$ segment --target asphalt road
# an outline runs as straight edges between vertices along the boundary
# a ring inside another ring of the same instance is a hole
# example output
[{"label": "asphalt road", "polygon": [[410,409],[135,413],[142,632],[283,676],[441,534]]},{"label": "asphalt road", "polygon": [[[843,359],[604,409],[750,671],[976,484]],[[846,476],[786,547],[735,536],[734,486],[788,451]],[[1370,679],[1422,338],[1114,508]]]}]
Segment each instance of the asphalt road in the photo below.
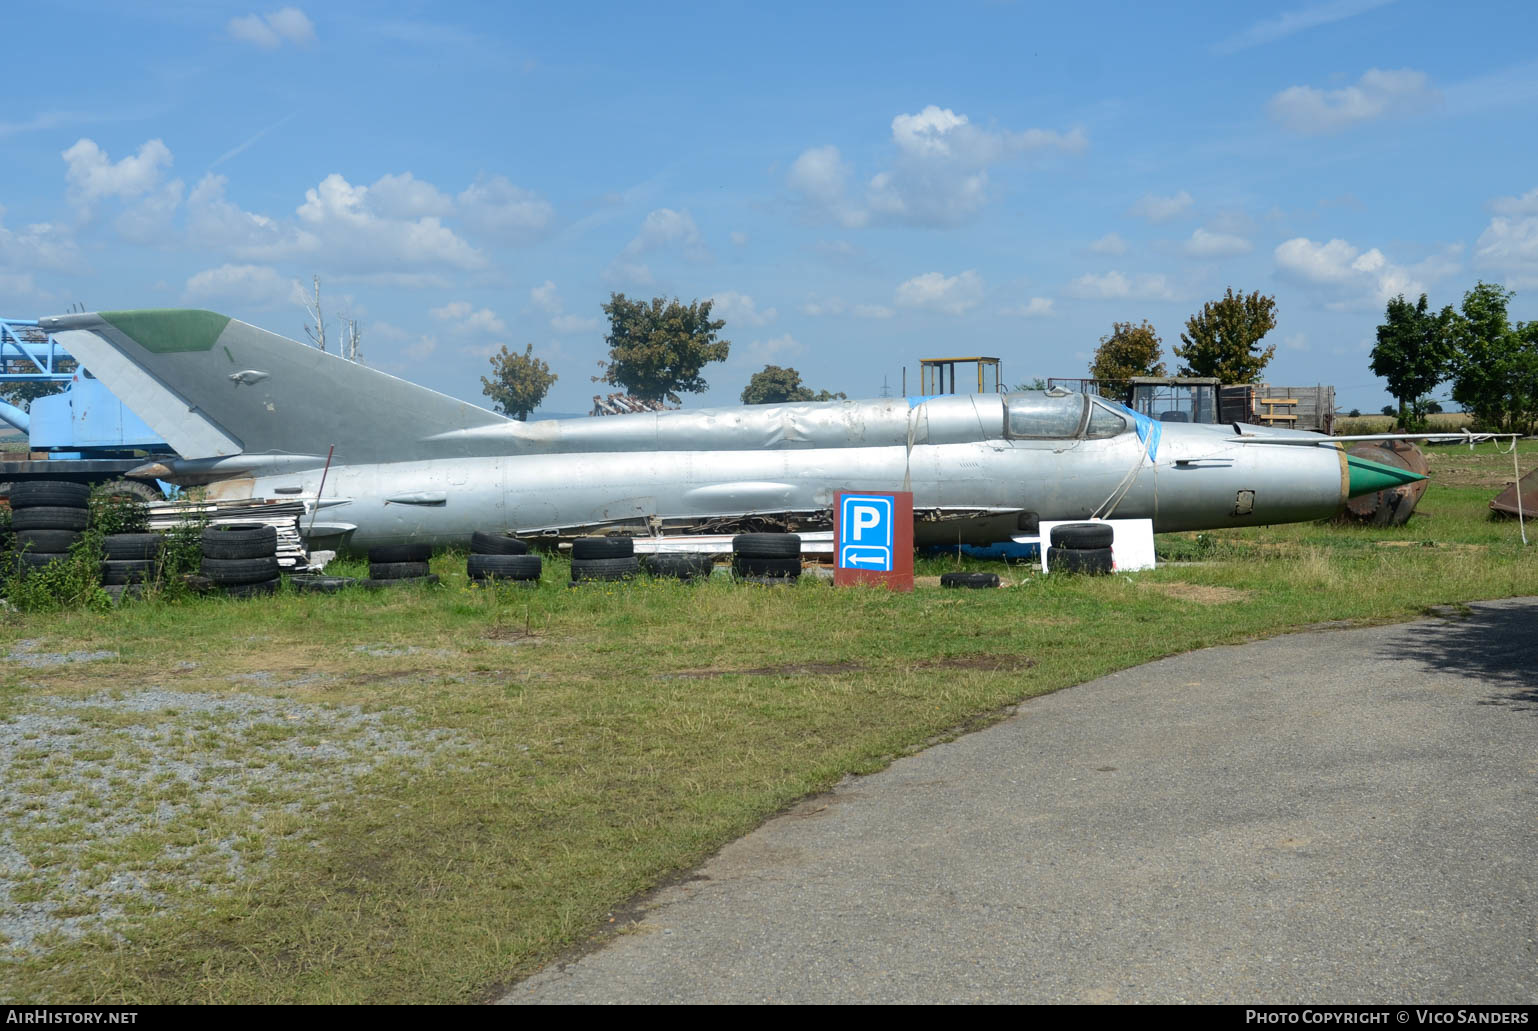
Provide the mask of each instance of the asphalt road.
[{"label": "asphalt road", "polygon": [[1373,629],[1310,632],[1174,657],[1028,702],[1008,721],[848,782],[723,849],[690,879],[649,899],[629,933],[573,963],[551,967],[512,989],[510,1003],[1362,1002],[1536,1003],[1538,995],[1538,598],[1474,605],[1472,616]]}]

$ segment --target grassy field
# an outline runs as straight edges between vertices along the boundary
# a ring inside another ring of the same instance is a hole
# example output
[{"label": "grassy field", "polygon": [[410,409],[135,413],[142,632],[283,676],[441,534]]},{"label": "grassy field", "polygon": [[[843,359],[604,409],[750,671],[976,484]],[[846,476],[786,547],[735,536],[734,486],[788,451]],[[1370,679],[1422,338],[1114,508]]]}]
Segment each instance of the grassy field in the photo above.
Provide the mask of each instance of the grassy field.
[{"label": "grassy field", "polygon": [[[550,560],[538,590],[470,588],[459,555],[434,559],[445,587],[234,601],[212,599],[40,616],[7,613],[0,627],[0,966],[0,1002],[431,1002],[484,1000],[567,949],[626,926],[622,906],[801,797],[1006,713],[1018,701],[1172,653],[1326,623],[1343,625],[1409,619],[1431,606],[1538,592],[1538,559],[1519,542],[1516,523],[1490,521],[1485,504],[1511,475],[1512,459],[1485,448],[1431,452],[1434,483],[1409,526],[1385,531],[1319,524],[1161,537],[1162,567],[1136,576],[1066,579],[1000,566],[1009,590],[835,590],[814,581],[787,588],[654,582],[566,589],[564,563]],[[918,571],[928,579],[957,564],[929,558]],[[1538,445],[1523,444],[1523,470],[1531,468]]]}]

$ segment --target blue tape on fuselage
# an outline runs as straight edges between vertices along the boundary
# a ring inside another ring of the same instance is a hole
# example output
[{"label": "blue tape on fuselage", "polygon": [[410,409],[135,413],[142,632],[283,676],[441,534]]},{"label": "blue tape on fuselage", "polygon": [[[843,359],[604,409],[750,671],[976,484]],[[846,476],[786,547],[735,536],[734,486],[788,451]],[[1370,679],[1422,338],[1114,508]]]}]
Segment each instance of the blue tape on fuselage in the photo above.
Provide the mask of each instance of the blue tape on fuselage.
[{"label": "blue tape on fuselage", "polygon": [[1156,461],[1156,455],[1162,435],[1162,427],[1159,422],[1118,402],[1111,402],[1118,408],[1126,413],[1134,420],[1135,430],[1140,441],[1144,444],[1150,461]]},{"label": "blue tape on fuselage", "polygon": [[929,396],[915,395],[906,395],[906,400],[910,408],[910,410],[931,399]]}]

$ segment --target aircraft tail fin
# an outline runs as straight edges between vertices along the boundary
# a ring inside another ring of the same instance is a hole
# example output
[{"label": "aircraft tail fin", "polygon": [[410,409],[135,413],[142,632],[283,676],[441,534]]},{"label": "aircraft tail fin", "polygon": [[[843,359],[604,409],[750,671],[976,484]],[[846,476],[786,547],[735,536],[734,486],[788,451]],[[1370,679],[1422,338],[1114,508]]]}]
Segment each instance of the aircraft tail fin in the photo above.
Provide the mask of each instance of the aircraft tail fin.
[{"label": "aircraft tail fin", "polygon": [[243,454],[325,455],[333,445],[337,461],[355,463],[446,457],[443,447],[425,441],[458,430],[511,422],[503,416],[216,313],[198,310],[155,309],[65,315],[38,320],[81,363],[184,458],[215,458]]}]

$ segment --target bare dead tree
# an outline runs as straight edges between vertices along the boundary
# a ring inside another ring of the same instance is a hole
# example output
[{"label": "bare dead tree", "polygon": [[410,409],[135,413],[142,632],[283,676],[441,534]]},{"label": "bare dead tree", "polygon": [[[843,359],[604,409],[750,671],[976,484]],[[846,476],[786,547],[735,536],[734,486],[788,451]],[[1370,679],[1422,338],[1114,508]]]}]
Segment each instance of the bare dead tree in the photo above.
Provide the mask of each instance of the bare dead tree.
[{"label": "bare dead tree", "polygon": [[345,358],[354,362],[361,362],[361,331],[358,321],[343,315],[341,320],[343,337],[341,346],[342,354]]},{"label": "bare dead tree", "polygon": [[322,353],[327,351],[325,328],[320,296],[319,278],[316,274],[313,278],[314,290],[314,302],[312,306],[307,299],[304,304],[315,325],[306,323],[304,327],[306,333]]}]

